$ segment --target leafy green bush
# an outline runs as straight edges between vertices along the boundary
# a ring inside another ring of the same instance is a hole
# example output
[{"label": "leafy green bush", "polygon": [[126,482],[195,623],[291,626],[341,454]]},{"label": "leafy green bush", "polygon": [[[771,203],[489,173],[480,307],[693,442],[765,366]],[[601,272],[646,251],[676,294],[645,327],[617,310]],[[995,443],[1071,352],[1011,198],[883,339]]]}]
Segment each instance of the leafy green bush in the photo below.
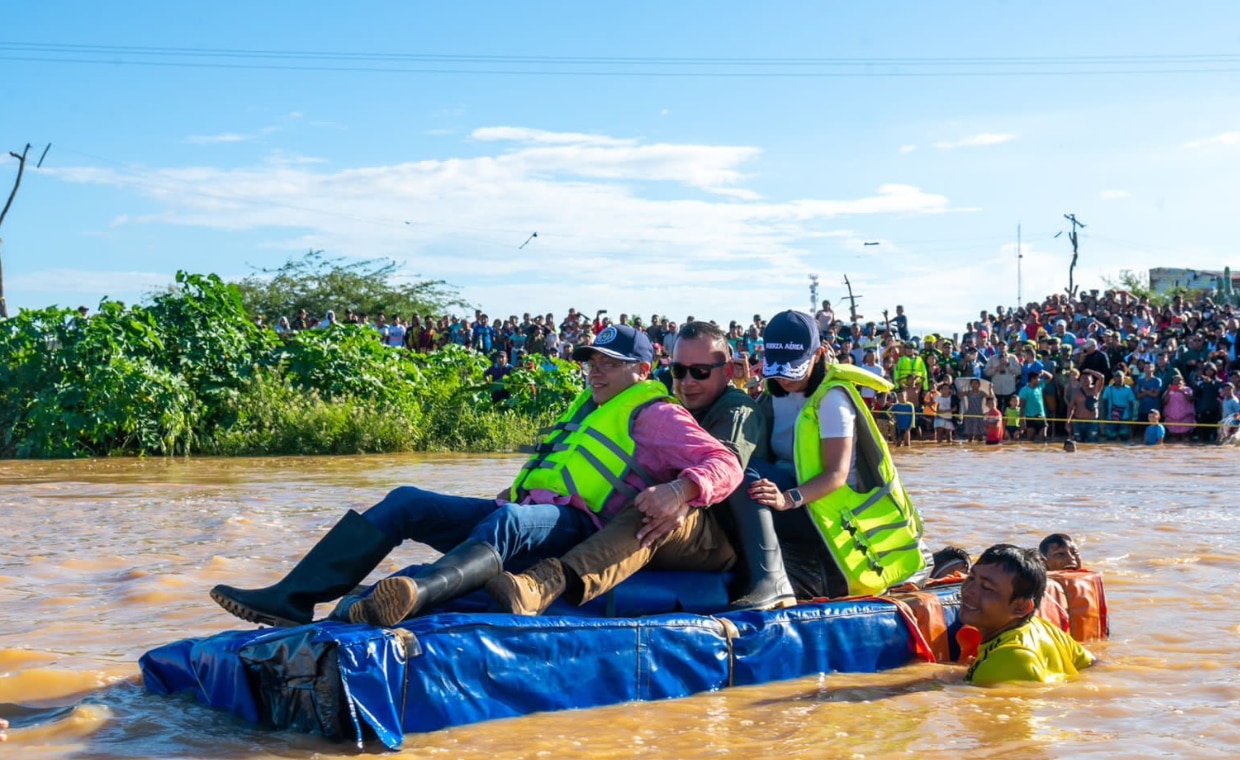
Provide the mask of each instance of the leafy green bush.
[{"label": "leafy green bush", "polygon": [[63,457],[127,452],[169,454],[190,452],[201,410],[187,381],[151,360],[164,349],[150,312],[105,302],[98,317],[88,321],[67,310],[51,309],[25,312],[0,324],[0,427],[5,431],[0,446],[0,455],[26,457]]},{"label": "leafy green bush", "polygon": [[292,382],[301,389],[317,391],[329,399],[354,396],[394,401],[422,390],[424,383],[418,370],[412,363],[402,360],[403,351],[390,349],[380,344],[377,333],[372,328],[356,325],[336,325],[329,329],[300,331],[292,336],[288,342],[272,354],[269,362],[283,368]]},{"label": "leafy green bush", "polygon": [[[256,326],[243,309],[237,288],[212,275],[177,274],[177,287],[155,297],[148,307],[105,301],[90,319],[64,309],[27,310],[0,323],[0,457],[62,457],[111,455],[234,454],[320,454],[407,451],[506,451],[533,440],[537,430],[550,423],[583,387],[575,364],[549,360],[538,368],[516,370],[501,385],[486,381],[487,358],[454,345],[427,356],[381,346],[372,328],[346,325],[300,332],[286,341]],[[508,397],[493,401],[493,390],[507,389]]]}]

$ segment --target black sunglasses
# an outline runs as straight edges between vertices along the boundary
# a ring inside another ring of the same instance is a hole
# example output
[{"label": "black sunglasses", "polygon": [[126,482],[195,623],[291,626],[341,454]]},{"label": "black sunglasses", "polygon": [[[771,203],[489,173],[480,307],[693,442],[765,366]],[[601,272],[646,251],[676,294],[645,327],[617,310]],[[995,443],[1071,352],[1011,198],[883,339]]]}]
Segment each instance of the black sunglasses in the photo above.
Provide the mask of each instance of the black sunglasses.
[{"label": "black sunglasses", "polygon": [[701,381],[709,378],[714,369],[725,366],[728,362],[726,361],[721,361],[710,364],[706,364],[690,365],[678,363],[671,364],[671,371],[674,378],[678,380],[684,379],[687,375],[691,375],[695,379]]}]

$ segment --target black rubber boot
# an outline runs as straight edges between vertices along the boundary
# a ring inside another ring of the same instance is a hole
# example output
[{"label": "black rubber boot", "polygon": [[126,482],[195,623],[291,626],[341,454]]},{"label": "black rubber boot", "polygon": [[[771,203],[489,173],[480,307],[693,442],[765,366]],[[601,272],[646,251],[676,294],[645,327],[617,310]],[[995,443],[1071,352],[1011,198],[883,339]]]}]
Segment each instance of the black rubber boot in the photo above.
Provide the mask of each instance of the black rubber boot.
[{"label": "black rubber boot", "polygon": [[246,621],[274,626],[288,627],[307,624],[313,620],[315,604],[334,600],[351,591],[382,561],[399,542],[391,539],[356,511],[350,510],[297,564],[282,580],[266,588],[251,591],[218,584],[209,594],[225,610]]},{"label": "black rubber boot", "polygon": [[740,543],[737,548],[747,575],[747,591],[729,605],[730,610],[766,610],[796,605],[796,597],[786,572],[772,514],[769,507],[759,505],[739,490],[727,501]]},{"label": "black rubber boot", "polygon": [[482,541],[471,540],[461,544],[432,564],[422,569],[414,577],[396,576],[385,578],[376,584],[370,596],[351,606],[348,611],[351,622],[390,627],[425,610],[482,588],[488,581],[502,572],[502,558],[494,547]]}]

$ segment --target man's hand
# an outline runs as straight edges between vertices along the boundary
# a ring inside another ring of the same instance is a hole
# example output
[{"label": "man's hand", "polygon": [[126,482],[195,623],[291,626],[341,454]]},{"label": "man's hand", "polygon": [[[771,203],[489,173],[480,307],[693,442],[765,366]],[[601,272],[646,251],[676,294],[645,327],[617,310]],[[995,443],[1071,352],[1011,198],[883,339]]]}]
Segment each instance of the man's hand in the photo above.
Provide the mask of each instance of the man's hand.
[{"label": "man's hand", "polygon": [[680,527],[691,508],[687,502],[682,500],[680,493],[671,484],[660,484],[646,489],[635,497],[635,507],[644,515],[643,526],[638,532],[636,537],[643,547],[648,547]]}]

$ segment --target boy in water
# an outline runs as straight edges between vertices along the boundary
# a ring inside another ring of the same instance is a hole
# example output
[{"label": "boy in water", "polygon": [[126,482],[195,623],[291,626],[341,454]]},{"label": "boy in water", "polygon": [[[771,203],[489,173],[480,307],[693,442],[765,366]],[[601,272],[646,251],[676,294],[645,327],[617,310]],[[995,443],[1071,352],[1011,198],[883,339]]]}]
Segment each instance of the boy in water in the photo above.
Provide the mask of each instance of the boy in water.
[{"label": "boy in water", "polygon": [[996,400],[992,397],[987,397],[984,403],[985,410],[986,441],[987,445],[997,445],[1001,443],[1004,437],[1004,422],[1003,415],[996,406]]},{"label": "boy in water", "polygon": [[933,567],[930,575],[930,579],[941,579],[957,573],[964,575],[968,573],[973,563],[967,550],[953,545],[948,545],[933,554]]},{"label": "boy in water", "polygon": [[1054,533],[1045,537],[1039,545],[1039,552],[1044,558],[1047,571],[1066,570],[1081,570],[1081,557],[1076,543],[1069,535],[1062,533]]},{"label": "boy in water", "polygon": [[1004,421],[1007,435],[1006,440],[1020,440],[1022,428],[1021,423],[1022,418],[1021,411],[1021,402],[1018,396],[1014,395],[1010,397],[1008,407],[1004,413]]},{"label": "boy in water", "polygon": [[1218,442],[1222,443],[1236,434],[1240,429],[1240,399],[1236,396],[1234,383],[1229,382],[1222,385],[1221,390],[1221,419],[1218,431]]},{"label": "boy in water", "polygon": [[890,412],[895,426],[895,446],[911,446],[911,432],[916,412],[914,405],[907,400],[909,391],[902,389],[897,394],[897,402],[890,407]]},{"label": "boy in water", "polygon": [[935,409],[934,426],[936,442],[953,443],[955,425],[952,418],[952,406],[953,402],[952,383],[944,382],[939,385],[938,394],[935,398]]},{"label": "boy in water", "polygon": [[1160,422],[1161,416],[1159,410],[1152,410],[1147,414],[1148,424],[1145,430],[1145,445],[1159,445],[1163,443],[1166,435],[1166,429]]}]

